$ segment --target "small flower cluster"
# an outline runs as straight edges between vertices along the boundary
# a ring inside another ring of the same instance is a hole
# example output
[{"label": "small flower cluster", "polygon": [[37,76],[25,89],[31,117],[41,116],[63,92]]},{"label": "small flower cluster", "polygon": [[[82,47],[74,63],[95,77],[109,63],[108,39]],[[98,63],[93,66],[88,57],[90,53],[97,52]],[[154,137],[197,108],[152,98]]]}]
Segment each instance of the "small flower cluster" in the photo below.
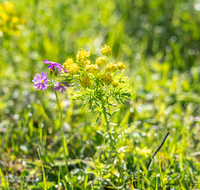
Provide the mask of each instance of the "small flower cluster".
[{"label": "small flower cluster", "polygon": [[111,54],[111,48],[109,46],[105,45],[104,44],[104,48],[101,49],[101,52],[104,56],[105,54],[108,58]]},{"label": "small flower cluster", "polygon": [[118,80],[114,79],[117,71],[122,71],[127,67],[121,62],[116,63],[118,64],[108,63],[106,66],[106,57],[110,57],[111,53],[111,49],[109,46],[105,45],[104,46],[101,50],[102,55],[96,59],[96,60],[95,64],[92,64],[89,58],[90,57],[90,53],[83,49],[77,53],[76,58],[76,63],[75,64],[72,58],[68,58],[63,64],[63,68],[65,68],[68,72],[68,76],[72,76],[78,80],[80,85],[85,88],[91,88],[96,86],[98,82],[99,81],[107,86],[108,86],[112,83],[113,88],[114,87],[118,87],[120,84]]},{"label": "small flower cluster", "polygon": [[88,59],[90,55],[90,52],[88,52],[84,50],[83,49],[82,47],[80,52],[79,50],[76,56],[76,59],[78,63],[79,63],[82,68],[85,68],[86,66],[86,64],[90,64],[90,61]]},{"label": "small flower cluster", "polygon": [[[41,89],[43,91],[45,89],[47,89],[48,83],[47,77],[47,73],[42,72],[40,77],[39,73],[38,75],[37,73],[36,76],[33,80],[34,84],[35,83],[34,87],[38,90]],[[54,86],[53,90],[55,91],[59,91],[60,90],[63,94],[63,91],[66,91],[66,87],[68,87],[70,86],[68,82],[64,82],[61,80],[53,80],[53,77],[49,86]],[[51,76],[54,71],[55,71],[56,67],[59,72],[59,75],[63,75],[63,73],[67,73],[67,72],[59,63],[53,62],[46,60],[44,60],[44,63],[49,65],[48,66],[47,68],[50,70]]]},{"label": "small flower cluster", "polygon": [[72,58],[68,58],[62,65],[58,63],[45,60],[44,61],[45,64],[49,64],[47,68],[49,68],[51,73],[55,71],[56,68],[59,73],[56,78],[56,80],[52,79],[49,85],[46,78],[47,74],[42,72],[41,77],[37,74],[33,81],[35,84],[34,88],[39,89],[43,90],[47,88],[47,84],[50,86],[54,86],[54,91],[62,90],[60,92],[66,91],[66,87],[69,87],[70,85],[74,86],[80,85],[84,88],[88,88],[93,89],[98,87],[103,86],[110,88],[115,88],[120,86],[121,80],[120,76],[121,76],[120,72],[124,70],[126,67],[121,61],[116,64],[110,62],[106,63],[107,62],[106,57],[109,57],[111,54],[111,48],[106,45],[101,49],[102,55],[97,58],[94,64],[89,59],[91,53],[83,49],[77,53],[76,58],[76,64]]},{"label": "small flower cluster", "polygon": [[16,36],[20,35],[20,31],[26,23],[26,19],[22,18],[21,19],[20,13],[15,11],[13,2],[6,1],[1,4],[0,5],[0,33],[1,31],[3,35],[8,35],[8,36],[12,35],[16,35]]}]

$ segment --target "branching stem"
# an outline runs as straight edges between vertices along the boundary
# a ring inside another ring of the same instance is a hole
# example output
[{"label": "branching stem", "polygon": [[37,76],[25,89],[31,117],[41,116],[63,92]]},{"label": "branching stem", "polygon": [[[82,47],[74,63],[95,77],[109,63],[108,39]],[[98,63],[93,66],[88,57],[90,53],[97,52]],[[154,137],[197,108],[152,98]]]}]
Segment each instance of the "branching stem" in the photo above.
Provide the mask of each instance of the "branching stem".
[{"label": "branching stem", "polygon": [[109,126],[109,123],[106,110],[105,106],[105,102],[103,98],[102,97],[101,103],[102,101],[102,107],[105,121],[106,122],[107,132],[109,136],[109,140],[111,141],[109,141],[111,148],[112,146],[112,138]]},{"label": "branching stem", "polygon": [[107,116],[105,105],[105,103],[102,97],[102,105],[104,117],[106,123],[107,129],[108,133],[109,131],[109,122]]}]

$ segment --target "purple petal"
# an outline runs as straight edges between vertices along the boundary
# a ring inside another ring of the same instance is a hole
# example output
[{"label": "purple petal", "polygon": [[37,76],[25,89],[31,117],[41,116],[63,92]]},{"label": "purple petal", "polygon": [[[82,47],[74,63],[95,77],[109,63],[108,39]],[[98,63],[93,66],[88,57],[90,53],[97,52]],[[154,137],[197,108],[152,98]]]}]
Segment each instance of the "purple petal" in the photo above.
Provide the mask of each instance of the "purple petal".
[{"label": "purple petal", "polygon": [[38,75],[40,74],[36,74],[36,76],[33,81],[36,82],[40,82],[41,80],[40,76]]},{"label": "purple petal", "polygon": [[46,68],[53,70],[55,69],[55,67],[59,68],[60,66],[60,64],[55,62],[51,62],[46,60],[43,61],[47,64],[51,64]]},{"label": "purple petal", "polygon": [[68,82],[64,82],[61,84],[70,84]]},{"label": "purple petal", "polygon": [[54,70],[54,64],[53,66],[52,64],[47,67],[47,68],[53,70]]},{"label": "purple petal", "polygon": [[61,66],[57,66],[59,72],[61,72],[63,68]]},{"label": "purple petal", "polygon": [[44,59],[44,63],[47,64],[51,64],[53,62],[47,61],[49,60]]},{"label": "purple petal", "polygon": [[[64,72],[68,73],[67,70],[60,66],[60,64],[57,66],[55,67],[57,67],[59,72],[62,72],[63,69],[64,71]],[[61,74],[62,74],[63,73],[61,73]]]},{"label": "purple petal", "polygon": [[42,71],[41,76],[41,80],[45,80],[47,75],[47,73],[43,73]]},{"label": "purple petal", "polygon": [[60,86],[60,84],[67,84],[68,87],[69,86],[71,85],[68,85],[68,82],[64,82],[62,83],[58,82],[55,86],[53,90],[56,91],[62,90],[61,91],[63,94],[63,91],[66,91],[66,87],[65,89],[66,86]]},{"label": "purple petal", "polygon": [[63,82],[62,85],[63,83],[65,87],[70,87],[69,83],[67,82]]},{"label": "purple petal", "polygon": [[55,62],[54,65],[56,66],[60,66],[60,64]]},{"label": "purple petal", "polygon": [[48,84],[47,78],[46,78],[43,80],[44,84]]},{"label": "purple petal", "polygon": [[62,86],[61,89],[61,93],[63,93],[63,91],[66,91],[65,87]]},{"label": "purple petal", "polygon": [[59,91],[60,87],[61,86],[57,86],[52,90],[55,91]]},{"label": "purple petal", "polygon": [[37,83],[33,86],[38,90],[40,89],[41,83]]},{"label": "purple petal", "polygon": [[47,89],[47,86],[43,83],[41,83],[41,90],[44,91],[42,90]]},{"label": "purple petal", "polygon": [[64,71],[64,72],[68,73],[66,69],[62,68]]}]

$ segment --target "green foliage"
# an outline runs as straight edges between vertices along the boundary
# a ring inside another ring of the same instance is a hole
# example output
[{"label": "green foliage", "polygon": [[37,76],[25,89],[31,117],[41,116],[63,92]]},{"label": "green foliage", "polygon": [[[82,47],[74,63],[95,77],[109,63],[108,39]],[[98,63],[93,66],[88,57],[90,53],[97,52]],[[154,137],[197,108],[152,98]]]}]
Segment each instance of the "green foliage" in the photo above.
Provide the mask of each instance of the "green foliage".
[{"label": "green foliage", "polygon": [[[113,100],[117,101],[119,103],[124,103],[125,100],[131,96],[131,88],[126,85],[127,84],[122,84],[121,86],[117,88],[105,87],[105,89],[104,90],[104,86],[101,82],[98,77],[94,80],[96,80],[96,83],[95,88],[91,89],[79,88],[78,94],[73,92],[73,100],[81,100],[83,105],[89,104],[89,106],[91,110],[99,115],[101,115],[102,111],[102,105],[104,105],[109,111],[113,106],[117,106],[114,104],[113,105]],[[108,111],[107,114],[111,115]],[[101,102],[104,101],[104,103]]]}]

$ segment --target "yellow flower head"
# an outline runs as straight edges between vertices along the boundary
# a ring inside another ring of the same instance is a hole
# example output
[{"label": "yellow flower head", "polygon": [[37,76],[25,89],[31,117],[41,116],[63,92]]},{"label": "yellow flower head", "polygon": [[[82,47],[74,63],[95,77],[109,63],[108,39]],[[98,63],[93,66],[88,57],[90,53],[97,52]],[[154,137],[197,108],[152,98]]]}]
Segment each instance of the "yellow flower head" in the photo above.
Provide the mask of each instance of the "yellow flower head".
[{"label": "yellow flower head", "polygon": [[105,73],[103,74],[102,75],[101,80],[104,84],[108,85],[112,83],[113,80],[111,75],[109,73]]},{"label": "yellow flower head", "polygon": [[118,62],[117,64],[117,68],[122,71],[123,70],[127,67],[121,62]]},{"label": "yellow flower head", "polygon": [[110,63],[106,65],[105,70],[107,72],[114,72],[118,69],[117,68],[116,64]]},{"label": "yellow flower head", "polygon": [[88,65],[92,64],[91,63],[90,60],[85,60],[85,64]]},{"label": "yellow flower head", "polygon": [[116,80],[115,79],[112,83],[113,87],[118,87],[119,86],[119,82]]},{"label": "yellow flower head", "polygon": [[17,17],[13,17],[11,21],[11,22],[15,24],[18,23],[19,23],[20,19]]},{"label": "yellow flower head", "polygon": [[9,19],[8,15],[4,12],[0,12],[0,19],[2,23],[6,23]]},{"label": "yellow flower head", "polygon": [[69,65],[72,65],[74,62],[72,58],[68,58],[63,64],[63,67],[67,69],[68,69]]},{"label": "yellow flower head", "polygon": [[80,52],[79,50],[76,56],[76,59],[79,64],[80,62],[80,66],[83,68],[85,68],[86,64],[88,64],[87,61],[88,63],[88,59],[90,55],[90,52],[87,52],[85,49],[84,51],[82,47]]},{"label": "yellow flower head", "polygon": [[107,56],[108,58],[111,54],[111,48],[105,44],[104,47],[105,48],[101,48],[101,52],[102,54]]},{"label": "yellow flower head", "polygon": [[85,65],[90,65],[91,64],[90,60],[87,60],[80,62],[80,66],[81,68],[85,68],[87,66]]},{"label": "yellow flower head", "polygon": [[90,87],[92,86],[92,82],[88,76],[86,75],[82,76],[83,77],[79,80],[79,84],[81,84],[81,86],[85,87],[83,88]]},{"label": "yellow flower head", "polygon": [[100,66],[101,66],[105,64],[106,63],[106,59],[103,57],[99,57],[98,59],[97,57],[96,64]]},{"label": "yellow flower head", "polygon": [[3,6],[5,11],[9,13],[13,13],[14,11],[14,4],[12,2],[6,1],[4,3],[3,1]]},{"label": "yellow flower head", "polygon": [[86,65],[86,71],[89,73],[95,74],[99,72],[99,69],[97,64],[93,65]]},{"label": "yellow flower head", "polygon": [[66,68],[70,76],[73,75],[74,75],[78,72],[79,68],[79,66],[75,63],[72,64],[67,66],[67,68]]}]

